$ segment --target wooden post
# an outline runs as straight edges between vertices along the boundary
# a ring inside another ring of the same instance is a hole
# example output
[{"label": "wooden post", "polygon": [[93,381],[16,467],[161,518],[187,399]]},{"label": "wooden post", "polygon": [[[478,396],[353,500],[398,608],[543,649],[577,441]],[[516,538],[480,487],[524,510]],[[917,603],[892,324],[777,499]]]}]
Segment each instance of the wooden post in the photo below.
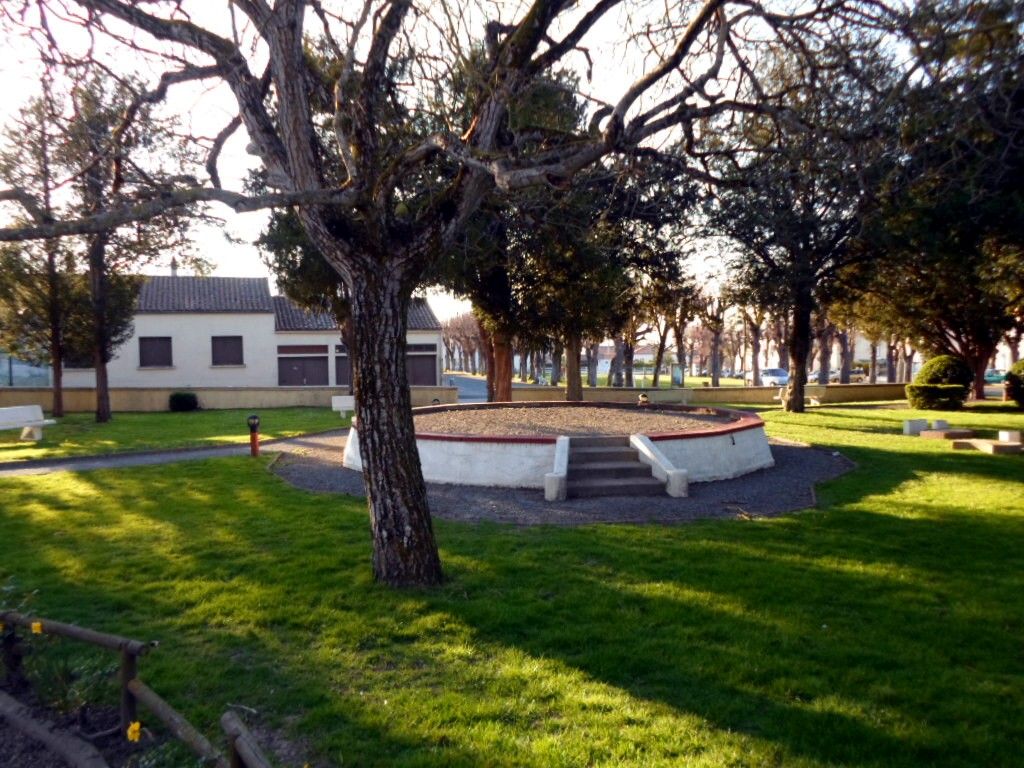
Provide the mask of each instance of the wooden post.
[{"label": "wooden post", "polygon": [[228,710],[221,718],[221,725],[228,738],[229,750],[230,768],[272,768],[270,761],[259,747],[251,733],[236,713]]},{"label": "wooden post", "polygon": [[128,682],[128,689],[139,701],[165,724],[173,735],[190,747],[205,765],[221,768],[227,768],[227,763],[219,751],[193,726],[179,713],[150,688],[136,678]]},{"label": "wooden post", "polygon": [[128,684],[137,677],[137,657],[128,650],[121,650],[119,677],[119,682],[121,689],[120,716],[121,736],[124,737],[130,724],[138,720],[136,699],[129,689]]}]

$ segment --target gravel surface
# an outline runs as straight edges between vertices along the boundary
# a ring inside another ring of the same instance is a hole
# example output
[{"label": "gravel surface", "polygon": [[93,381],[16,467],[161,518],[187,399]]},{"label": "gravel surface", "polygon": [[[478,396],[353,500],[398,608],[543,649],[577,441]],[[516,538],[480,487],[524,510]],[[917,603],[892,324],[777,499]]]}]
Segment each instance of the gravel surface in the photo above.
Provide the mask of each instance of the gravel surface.
[{"label": "gravel surface", "polygon": [[[713,518],[738,518],[774,516],[815,506],[814,484],[839,476],[855,466],[841,455],[797,444],[770,441],[776,466],[732,480],[691,484],[689,498],[653,497],[612,497],[546,502],[540,489],[488,488],[427,483],[431,514],[442,519],[471,522],[490,521],[523,525],[580,525],[592,523],[674,523]],[[341,466],[345,437],[343,433],[290,440],[279,445],[282,452],[272,469],[285,480],[305,490],[365,496],[361,474]]]},{"label": "gravel surface", "polygon": [[504,407],[495,409],[460,409],[415,415],[416,432],[503,436],[518,435],[625,435],[637,433],[652,434],[698,430],[735,421],[737,417],[700,411],[684,412],[651,408],[547,407]]}]

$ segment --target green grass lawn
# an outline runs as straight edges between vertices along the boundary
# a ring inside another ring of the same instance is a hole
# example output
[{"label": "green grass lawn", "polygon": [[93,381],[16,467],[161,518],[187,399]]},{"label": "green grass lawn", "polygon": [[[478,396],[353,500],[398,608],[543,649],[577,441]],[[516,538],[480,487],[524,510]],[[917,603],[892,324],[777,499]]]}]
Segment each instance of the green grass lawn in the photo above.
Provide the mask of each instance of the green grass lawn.
[{"label": "green grass lawn", "polygon": [[[797,415],[765,410],[770,433],[844,452],[859,468],[819,489],[819,509],[775,519],[710,522],[678,526],[597,526],[571,529],[435,523],[449,581],[438,590],[396,592],[371,582],[367,517],[362,501],[293,490],[267,472],[265,461],[236,458],[151,468],[0,480],[0,584],[9,580],[8,605],[31,592],[30,608],[42,615],[163,642],[141,665],[142,677],[210,734],[228,702],[255,707],[274,725],[306,740],[325,766],[1017,766],[1024,741],[1024,459],[953,451],[944,443],[901,436],[899,423],[914,412],[834,407]],[[956,426],[1024,429],[1024,414],[987,406],[945,417]]]},{"label": "green grass lawn", "polygon": [[[37,443],[19,441],[20,430],[0,431],[0,462],[115,453],[147,450],[213,446],[248,442],[249,434],[246,419],[254,410],[235,409],[199,411],[183,413],[115,413],[113,420],[105,424],[96,424],[93,414],[71,414],[58,419],[58,425],[43,428],[43,440]],[[262,439],[271,439],[348,426],[349,420],[342,421],[337,413],[326,408],[296,407],[260,410]]]}]

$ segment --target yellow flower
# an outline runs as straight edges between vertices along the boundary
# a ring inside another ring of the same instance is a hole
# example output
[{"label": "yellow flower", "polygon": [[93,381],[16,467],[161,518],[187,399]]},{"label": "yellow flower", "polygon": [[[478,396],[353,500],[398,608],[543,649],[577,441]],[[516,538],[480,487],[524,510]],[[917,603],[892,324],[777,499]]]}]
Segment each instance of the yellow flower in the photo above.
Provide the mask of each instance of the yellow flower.
[{"label": "yellow flower", "polygon": [[141,732],[141,723],[138,721],[133,721],[129,726],[126,733],[126,738],[132,742],[137,742],[140,740]]},{"label": "yellow flower", "polygon": [[43,627],[41,622],[31,622],[31,632],[34,634],[43,634]]}]

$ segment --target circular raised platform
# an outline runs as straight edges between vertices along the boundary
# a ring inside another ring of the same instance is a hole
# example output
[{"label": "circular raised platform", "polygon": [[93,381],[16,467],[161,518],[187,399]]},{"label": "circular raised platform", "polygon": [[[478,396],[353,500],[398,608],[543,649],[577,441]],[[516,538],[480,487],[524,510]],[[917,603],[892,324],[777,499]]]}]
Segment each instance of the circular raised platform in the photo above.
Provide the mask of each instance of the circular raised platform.
[{"label": "circular raised platform", "polygon": [[[755,414],[730,410],[669,404],[633,405],[610,403],[535,402],[531,403],[494,403],[436,406],[413,409],[418,447],[424,478],[429,482],[502,487],[543,488],[545,475],[555,467],[557,439],[590,436],[624,436],[635,446],[651,445],[676,469],[686,469],[690,483],[734,478],[774,464],[761,418]],[[361,472],[357,424],[353,424],[346,444],[344,466]]]}]

